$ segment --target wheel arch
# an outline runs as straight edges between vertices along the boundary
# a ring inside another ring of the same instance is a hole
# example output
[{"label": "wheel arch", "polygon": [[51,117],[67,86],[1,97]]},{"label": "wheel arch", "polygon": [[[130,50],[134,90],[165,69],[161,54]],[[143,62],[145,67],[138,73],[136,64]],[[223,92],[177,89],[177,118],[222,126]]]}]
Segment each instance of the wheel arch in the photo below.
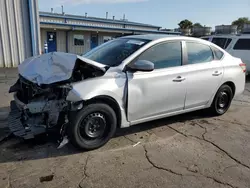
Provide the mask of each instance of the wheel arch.
[{"label": "wheel arch", "polygon": [[220,87],[223,85],[227,85],[231,88],[233,93],[233,97],[234,97],[236,89],[236,88],[235,84],[231,81],[226,81],[228,82],[223,83]]},{"label": "wheel arch", "polygon": [[119,105],[117,101],[113,98],[109,96],[103,95],[99,95],[101,96],[97,96],[85,101],[83,101],[83,104],[86,105],[100,102],[103,103],[104,103],[110,106],[114,111],[117,117],[117,127],[121,127],[121,123],[122,119],[121,110]]},{"label": "wheel arch", "polygon": [[236,91],[236,87],[233,81],[224,81],[226,82],[222,82],[222,84],[220,84],[215,92],[211,98],[209,103],[207,104],[207,108],[211,107],[211,106],[218,91],[221,87],[221,86],[226,85],[227,85],[231,88],[233,93],[233,98],[234,96]]}]

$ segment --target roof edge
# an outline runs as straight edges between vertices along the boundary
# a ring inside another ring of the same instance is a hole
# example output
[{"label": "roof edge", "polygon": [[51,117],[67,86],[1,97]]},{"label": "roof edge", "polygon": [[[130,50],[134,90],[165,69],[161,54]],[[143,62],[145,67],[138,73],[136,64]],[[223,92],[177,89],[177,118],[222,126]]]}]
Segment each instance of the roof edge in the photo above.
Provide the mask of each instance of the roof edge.
[{"label": "roof edge", "polygon": [[39,16],[42,17],[51,17],[60,18],[73,19],[80,20],[100,22],[110,23],[123,24],[138,26],[151,27],[161,29],[159,28],[163,28],[160,26],[156,26],[154,25],[141,23],[128,21],[120,20],[114,19],[116,20],[110,19],[101,18],[95,17],[87,17],[79,15],[69,14],[63,14],[65,15],[58,13],[53,13],[49,12],[39,11]]}]

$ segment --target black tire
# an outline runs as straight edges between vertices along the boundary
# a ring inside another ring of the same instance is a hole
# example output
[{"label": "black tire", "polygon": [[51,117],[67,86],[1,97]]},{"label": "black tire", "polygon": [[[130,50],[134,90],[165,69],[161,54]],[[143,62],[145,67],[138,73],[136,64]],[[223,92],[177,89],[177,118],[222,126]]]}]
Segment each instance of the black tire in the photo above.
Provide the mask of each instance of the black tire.
[{"label": "black tire", "polygon": [[116,115],[114,111],[111,107],[106,104],[102,103],[94,103],[86,106],[75,115],[71,115],[70,120],[70,124],[68,128],[68,134],[71,142],[75,146],[81,149],[87,150],[91,150],[96,149],[102,146],[108,142],[112,138],[116,131],[117,123],[117,119]]},{"label": "black tire", "polygon": [[227,85],[222,85],[217,92],[215,96],[212,104],[210,108],[212,115],[216,115],[218,116],[222,115],[227,112],[227,111],[230,107],[233,97],[233,93],[231,87]]}]

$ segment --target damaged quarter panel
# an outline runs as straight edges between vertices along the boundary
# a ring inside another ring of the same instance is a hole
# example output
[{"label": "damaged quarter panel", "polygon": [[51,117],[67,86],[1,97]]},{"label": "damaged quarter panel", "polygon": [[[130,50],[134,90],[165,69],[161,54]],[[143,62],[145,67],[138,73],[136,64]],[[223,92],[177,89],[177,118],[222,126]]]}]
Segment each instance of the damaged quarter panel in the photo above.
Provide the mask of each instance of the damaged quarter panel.
[{"label": "damaged quarter panel", "polygon": [[127,120],[125,110],[126,100],[127,90],[127,86],[126,82],[127,80],[126,75],[127,74],[121,71],[117,71],[117,68],[113,68],[111,67],[106,73],[104,76],[95,78],[88,79],[77,83],[72,84],[73,89],[69,92],[67,97],[66,100],[72,102],[85,101],[101,96],[107,96],[113,98],[118,104],[121,111],[121,127],[125,127],[129,126]]}]

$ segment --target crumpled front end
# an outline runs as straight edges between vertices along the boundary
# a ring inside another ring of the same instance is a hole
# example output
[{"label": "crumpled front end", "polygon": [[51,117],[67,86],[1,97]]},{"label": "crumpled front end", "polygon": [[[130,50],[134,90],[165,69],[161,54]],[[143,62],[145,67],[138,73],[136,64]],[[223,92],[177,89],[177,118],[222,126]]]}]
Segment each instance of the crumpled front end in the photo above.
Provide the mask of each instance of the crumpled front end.
[{"label": "crumpled front end", "polygon": [[[20,77],[16,84],[10,88],[10,92],[14,91],[14,100],[10,102],[11,110],[9,117],[9,127],[13,134],[17,136],[22,137],[26,139],[34,138],[34,136],[40,134],[44,133],[48,130],[56,128],[58,124],[59,125],[65,123],[65,117],[71,106],[70,102],[66,101],[66,97],[71,88],[69,85],[48,86],[43,88],[24,79],[25,78]],[[60,124],[59,117],[61,121]]]},{"label": "crumpled front end", "polygon": [[44,133],[50,130],[58,130],[62,133],[65,126],[63,126],[68,124],[68,116],[74,111],[79,110],[82,106],[82,101],[73,102],[73,101],[67,100],[67,95],[72,89],[72,84],[78,82],[91,78],[102,76],[104,75],[106,68],[102,65],[82,57],[70,54],[56,52],[35,57],[25,60],[19,67],[19,78],[15,84],[10,87],[9,93],[13,93],[14,99],[11,103],[11,111],[9,115],[9,127],[14,135],[27,139],[34,138],[36,135]]}]

